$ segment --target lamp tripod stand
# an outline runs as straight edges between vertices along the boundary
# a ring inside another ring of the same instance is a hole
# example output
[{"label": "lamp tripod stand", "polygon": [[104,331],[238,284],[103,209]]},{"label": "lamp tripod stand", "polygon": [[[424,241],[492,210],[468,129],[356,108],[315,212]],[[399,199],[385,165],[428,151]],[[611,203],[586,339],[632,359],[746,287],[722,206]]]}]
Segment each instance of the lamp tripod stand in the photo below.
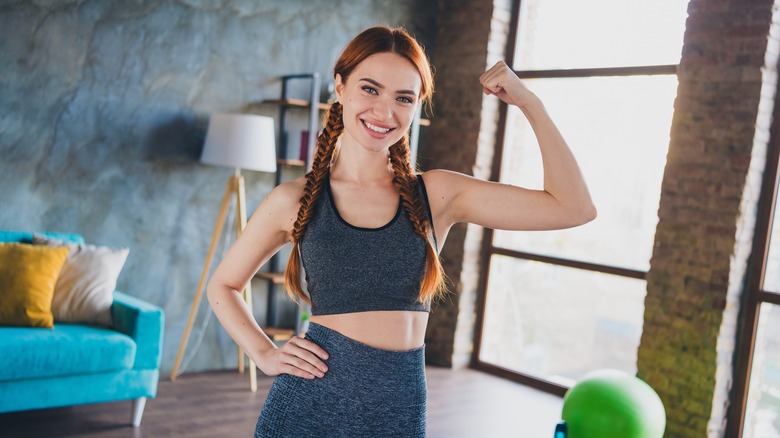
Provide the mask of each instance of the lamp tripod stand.
[{"label": "lamp tripod stand", "polygon": [[[240,236],[246,226],[245,187],[244,179],[240,173],[240,169],[236,168],[235,174],[230,177],[222,201],[205,262],[201,273],[193,303],[170,377],[173,382],[179,374],[179,369],[201,299],[203,291],[225,222],[230,204],[231,197],[235,197],[237,210],[235,223],[236,237]],[[250,391],[256,392],[257,388],[256,364],[249,358]],[[251,312],[252,306],[252,293],[250,280],[241,293]],[[238,350],[238,371],[243,374],[245,366],[244,360],[246,355],[239,345]]]}]

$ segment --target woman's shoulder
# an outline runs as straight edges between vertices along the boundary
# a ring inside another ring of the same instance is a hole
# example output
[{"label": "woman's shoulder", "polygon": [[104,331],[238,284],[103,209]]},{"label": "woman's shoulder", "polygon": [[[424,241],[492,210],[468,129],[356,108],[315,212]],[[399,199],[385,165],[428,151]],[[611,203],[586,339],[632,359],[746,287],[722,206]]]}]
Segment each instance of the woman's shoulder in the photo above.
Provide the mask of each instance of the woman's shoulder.
[{"label": "woman's shoulder", "polygon": [[469,179],[468,175],[453,171],[441,169],[433,169],[421,173],[425,185],[427,190],[436,192],[441,191],[450,191],[458,187]]},{"label": "woman's shoulder", "polygon": [[271,193],[277,196],[288,198],[293,198],[297,201],[303,193],[306,181],[306,177],[301,177],[281,184],[277,186],[273,189]]},{"label": "woman's shoulder", "polygon": [[437,182],[444,181],[448,181],[454,178],[458,178],[466,175],[459,172],[449,170],[441,169],[431,169],[433,170],[428,170],[421,173],[426,183],[430,180]]},{"label": "woman's shoulder", "polygon": [[288,233],[297,217],[300,206],[300,201],[305,183],[305,178],[298,178],[298,179],[283,183],[275,187],[260,204],[254,212],[250,221],[250,225],[255,224],[262,224],[262,228],[267,231],[277,230]]},{"label": "woman's shoulder", "polygon": [[427,181],[431,178],[435,178],[433,179],[445,177],[447,173],[454,173],[454,172],[441,169],[431,169],[433,170],[428,170],[420,173],[420,175]]},{"label": "woman's shoulder", "polygon": [[449,210],[455,200],[460,198],[465,194],[481,186],[486,182],[460,172],[442,169],[433,169],[422,173],[422,175],[428,196],[429,201],[433,209]]},{"label": "woman's shoulder", "polygon": [[275,187],[267,197],[264,202],[270,208],[276,210],[289,211],[296,215],[300,204],[300,198],[302,197],[306,180],[304,176],[281,184]]}]

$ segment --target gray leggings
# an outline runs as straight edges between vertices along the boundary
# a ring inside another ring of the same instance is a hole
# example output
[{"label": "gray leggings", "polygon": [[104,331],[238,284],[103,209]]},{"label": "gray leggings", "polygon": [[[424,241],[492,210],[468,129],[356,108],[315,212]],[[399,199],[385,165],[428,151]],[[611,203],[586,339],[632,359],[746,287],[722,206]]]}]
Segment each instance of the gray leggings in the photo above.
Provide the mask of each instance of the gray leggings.
[{"label": "gray leggings", "polygon": [[321,325],[311,323],[305,338],[316,343],[329,353],[325,377],[309,380],[286,374],[279,375],[275,380],[257,422],[255,437],[425,437],[426,391],[424,360],[424,347],[400,352],[377,349],[353,340]]}]

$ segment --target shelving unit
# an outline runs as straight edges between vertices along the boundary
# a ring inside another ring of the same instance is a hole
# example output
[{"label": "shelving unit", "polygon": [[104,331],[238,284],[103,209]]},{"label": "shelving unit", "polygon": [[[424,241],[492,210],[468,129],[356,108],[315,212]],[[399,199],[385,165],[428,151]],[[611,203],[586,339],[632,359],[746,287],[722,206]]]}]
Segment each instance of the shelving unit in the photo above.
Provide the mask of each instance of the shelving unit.
[{"label": "shelving unit", "polygon": [[[278,168],[275,177],[275,185],[281,184],[285,172],[296,170],[302,176],[309,169],[313,156],[320,123],[320,112],[327,109],[328,105],[319,100],[321,82],[320,75],[316,73],[288,75],[281,77],[282,87],[280,98],[264,100],[247,106],[249,111],[262,106],[278,106],[277,164]],[[287,340],[296,334],[296,328],[279,326],[278,315],[278,293],[285,293],[277,289],[283,288],[284,280],[283,268],[279,254],[275,254],[268,262],[268,272],[257,272],[254,278],[266,281],[268,286],[267,290],[266,325],[263,330],[272,340],[282,342]],[[306,160],[288,158],[289,135],[290,131],[288,114],[289,110],[308,110],[307,127],[309,133]],[[289,84],[293,81],[309,81],[308,100],[290,97],[291,88]]]},{"label": "shelving unit", "polygon": [[[282,76],[282,89],[280,98],[266,100],[248,105],[248,111],[256,107],[274,105],[279,107],[279,122],[277,150],[277,162],[279,166],[275,175],[275,185],[279,185],[282,181],[283,172],[293,169],[298,169],[301,174],[305,173],[310,167],[315,149],[317,133],[320,129],[320,112],[328,109],[329,104],[321,102],[319,97],[321,81],[319,73],[298,74]],[[277,289],[283,287],[284,281],[283,267],[280,262],[280,257],[278,253],[268,261],[268,271],[259,272],[255,275],[256,279],[267,281],[268,285],[267,308],[265,333],[275,341],[285,341],[295,335],[296,329],[287,327],[278,327],[279,322],[277,318],[278,304]],[[309,134],[307,148],[307,155],[305,160],[287,158],[289,139],[288,112],[292,110],[308,110],[308,117],[307,122]],[[431,121],[421,118],[421,112],[417,111],[412,124],[410,134],[410,154],[413,168],[415,166],[419,139],[419,126],[429,126]],[[298,80],[309,80],[309,100],[289,97],[290,89],[289,82]]]}]

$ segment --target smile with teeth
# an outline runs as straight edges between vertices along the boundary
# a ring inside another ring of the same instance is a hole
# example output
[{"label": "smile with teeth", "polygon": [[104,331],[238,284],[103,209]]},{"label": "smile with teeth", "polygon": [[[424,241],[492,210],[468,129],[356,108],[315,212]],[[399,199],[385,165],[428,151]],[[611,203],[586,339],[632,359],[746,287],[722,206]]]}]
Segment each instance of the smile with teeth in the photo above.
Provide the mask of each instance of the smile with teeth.
[{"label": "smile with teeth", "polygon": [[363,124],[369,129],[375,132],[380,133],[385,133],[389,132],[392,128],[382,128],[378,126],[372,124],[364,120],[363,119]]}]

